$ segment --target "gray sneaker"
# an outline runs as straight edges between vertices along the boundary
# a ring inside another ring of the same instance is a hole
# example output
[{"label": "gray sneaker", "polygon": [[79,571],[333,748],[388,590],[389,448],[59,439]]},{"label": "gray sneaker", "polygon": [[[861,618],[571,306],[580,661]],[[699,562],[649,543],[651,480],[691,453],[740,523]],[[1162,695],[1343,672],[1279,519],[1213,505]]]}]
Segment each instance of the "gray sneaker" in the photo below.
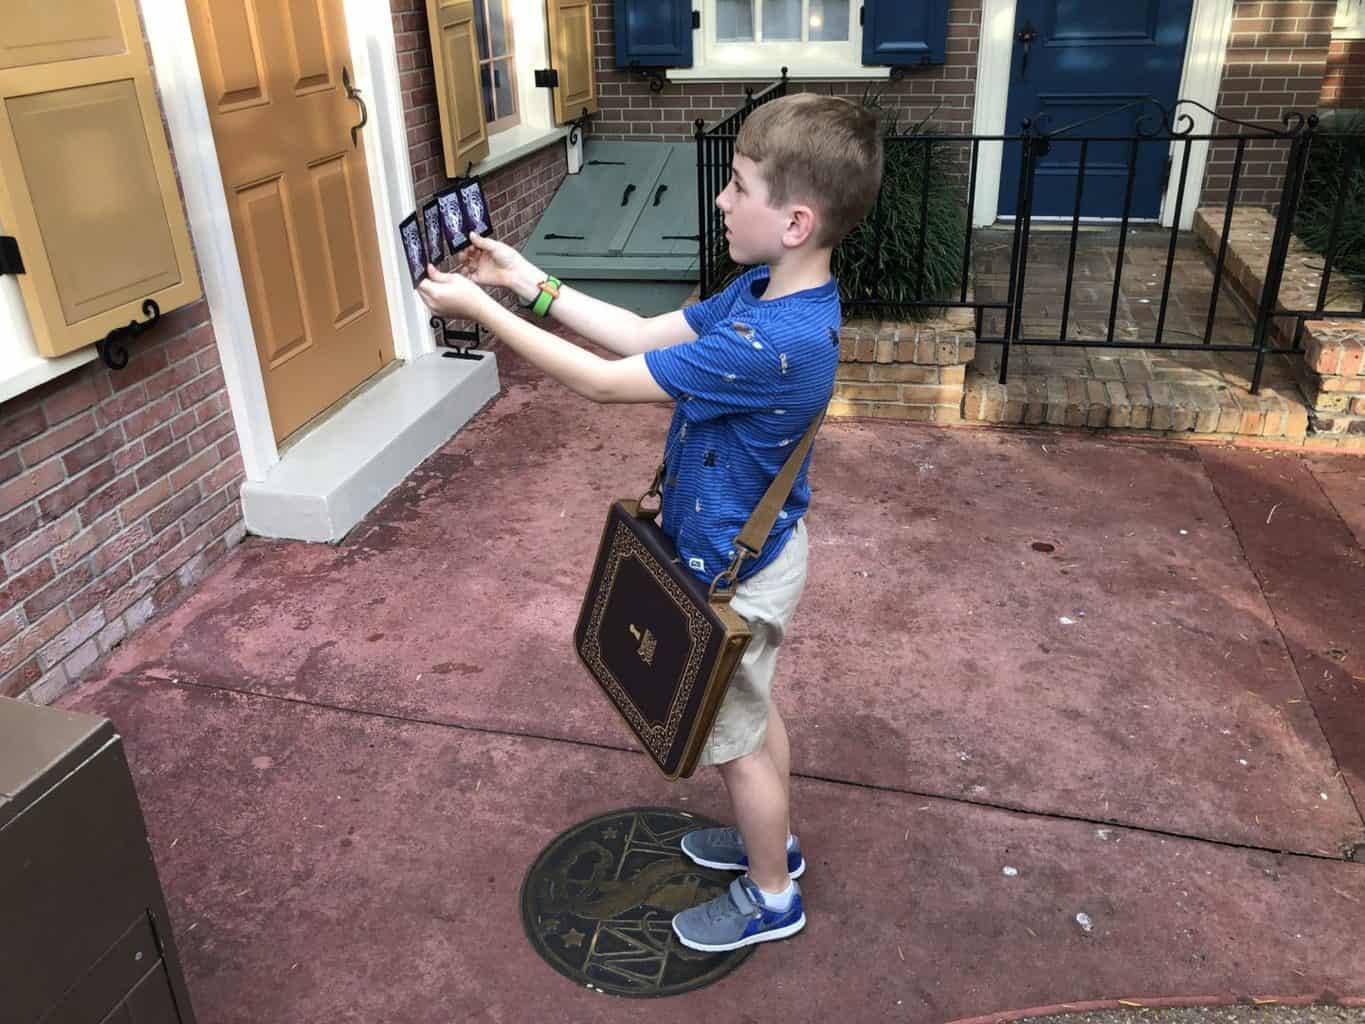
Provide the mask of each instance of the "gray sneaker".
[{"label": "gray sneaker", "polygon": [[[742,838],[737,829],[731,827],[702,829],[690,832],[683,836],[680,844],[684,853],[697,864],[715,869],[747,871],[749,864]],[[799,844],[799,839],[794,839],[787,849],[787,865],[790,878],[797,879],[804,873],[806,866]]]},{"label": "gray sneaker", "polygon": [[747,875],[734,880],[727,892],[706,903],[675,915],[672,922],[674,932],[680,942],[691,949],[707,952],[723,952],[762,942],[784,939],[800,931],[806,925],[799,886],[793,883],[794,892],[790,906],[782,912],[765,907],[758,889]]}]

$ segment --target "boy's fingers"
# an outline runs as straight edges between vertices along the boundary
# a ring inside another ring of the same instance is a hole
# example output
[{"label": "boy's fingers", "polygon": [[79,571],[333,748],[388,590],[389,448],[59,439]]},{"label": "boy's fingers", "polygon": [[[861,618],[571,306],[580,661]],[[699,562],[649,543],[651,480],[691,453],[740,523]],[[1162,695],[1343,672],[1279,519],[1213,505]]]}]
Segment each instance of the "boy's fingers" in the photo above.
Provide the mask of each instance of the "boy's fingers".
[{"label": "boy's fingers", "polygon": [[476,232],[472,232],[469,237],[476,247],[491,251],[494,247],[496,243],[488,239]]},{"label": "boy's fingers", "polygon": [[433,264],[427,263],[427,271],[428,279],[438,282],[442,282],[450,279],[451,275],[437,269]]}]

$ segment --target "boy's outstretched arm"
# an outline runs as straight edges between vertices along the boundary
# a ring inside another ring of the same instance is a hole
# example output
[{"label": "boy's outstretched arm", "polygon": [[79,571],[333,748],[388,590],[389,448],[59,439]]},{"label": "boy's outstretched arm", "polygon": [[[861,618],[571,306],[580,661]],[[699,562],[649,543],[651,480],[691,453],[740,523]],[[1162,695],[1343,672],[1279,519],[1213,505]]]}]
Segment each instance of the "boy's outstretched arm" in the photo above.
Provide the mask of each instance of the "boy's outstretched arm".
[{"label": "boy's outstretched arm", "polygon": [[[680,310],[650,318],[641,317],[633,312],[589,296],[566,284],[549,312],[553,318],[586,338],[624,357],[697,338]],[[505,287],[526,302],[533,299],[547,275],[508,244],[473,234],[471,246],[459,255],[459,272],[486,287]]]},{"label": "boy's outstretched arm", "polygon": [[476,320],[520,355],[554,378],[582,396],[599,403],[636,403],[672,401],[672,397],[659,386],[646,366],[643,355],[637,354],[618,360],[606,360],[528,322],[499,304],[471,279],[459,274],[448,274],[429,266],[427,279],[419,285],[419,295],[430,309],[445,317]]}]

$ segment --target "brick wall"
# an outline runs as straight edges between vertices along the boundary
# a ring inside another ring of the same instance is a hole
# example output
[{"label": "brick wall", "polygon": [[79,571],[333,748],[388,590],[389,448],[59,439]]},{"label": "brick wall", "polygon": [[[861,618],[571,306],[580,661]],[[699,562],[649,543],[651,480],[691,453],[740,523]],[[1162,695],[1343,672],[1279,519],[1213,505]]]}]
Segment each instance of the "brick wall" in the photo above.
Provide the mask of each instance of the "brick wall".
[{"label": "brick wall", "polygon": [[[695,119],[715,122],[743,103],[745,83],[729,82],[667,83],[661,93],[651,93],[648,80],[616,68],[612,0],[594,0],[593,9],[596,32],[596,54],[600,113],[592,121],[592,136],[599,139],[620,140],[680,141],[691,137]],[[882,103],[903,113],[902,123],[931,116],[943,132],[961,133],[970,131],[974,99],[981,10],[980,0],[951,0],[946,64],[909,70],[904,80],[894,83],[858,81],[795,83],[792,90],[823,91],[858,99],[869,84],[887,89]],[[801,68],[791,67],[789,73],[794,80],[799,78]],[[762,88],[768,80],[746,84]]]},{"label": "brick wall", "polygon": [[[402,100],[416,198],[419,205],[440,189],[451,183],[444,173],[444,158],[434,80],[431,46],[424,0],[390,0],[395,34]],[[567,171],[564,143],[558,142],[488,174],[482,179],[497,237],[517,247],[524,241],[554,195]]]},{"label": "brick wall", "polygon": [[4,582],[0,586],[0,694],[49,702],[86,672],[95,661],[204,576],[209,567],[240,541],[244,533],[238,496],[242,467],[207,306],[202,300],[171,314],[130,344],[127,368],[115,372],[96,361],[0,405],[0,548]]},{"label": "brick wall", "polygon": [[1329,48],[1320,104],[1322,108],[1337,109],[1365,110],[1365,39],[1338,39],[1332,40]]},{"label": "brick wall", "polygon": [[[1235,0],[1232,27],[1217,109],[1228,118],[1277,124],[1284,113],[1294,110],[1307,114],[1316,110],[1322,91],[1337,0]],[[1247,147],[1237,198],[1239,205],[1274,206],[1279,200],[1287,144],[1283,142],[1254,142]],[[1201,204],[1226,204],[1235,154],[1234,144],[1222,143],[1213,145]]]}]

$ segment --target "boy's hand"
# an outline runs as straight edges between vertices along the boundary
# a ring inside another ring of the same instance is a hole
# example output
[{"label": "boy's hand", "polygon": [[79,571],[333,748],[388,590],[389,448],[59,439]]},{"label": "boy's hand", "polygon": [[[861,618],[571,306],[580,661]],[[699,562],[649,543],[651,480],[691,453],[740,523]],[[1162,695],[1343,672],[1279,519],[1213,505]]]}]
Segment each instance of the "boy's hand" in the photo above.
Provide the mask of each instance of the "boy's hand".
[{"label": "boy's hand", "polygon": [[459,254],[457,269],[461,273],[483,287],[502,287],[511,290],[524,300],[531,300],[538,292],[538,285],[546,276],[509,244],[474,233],[470,235],[472,245]]},{"label": "boy's hand", "polygon": [[443,272],[428,263],[427,278],[420,283],[417,290],[424,303],[437,315],[450,319],[477,319],[480,308],[490,300],[485,291],[470,278],[459,274]]}]

